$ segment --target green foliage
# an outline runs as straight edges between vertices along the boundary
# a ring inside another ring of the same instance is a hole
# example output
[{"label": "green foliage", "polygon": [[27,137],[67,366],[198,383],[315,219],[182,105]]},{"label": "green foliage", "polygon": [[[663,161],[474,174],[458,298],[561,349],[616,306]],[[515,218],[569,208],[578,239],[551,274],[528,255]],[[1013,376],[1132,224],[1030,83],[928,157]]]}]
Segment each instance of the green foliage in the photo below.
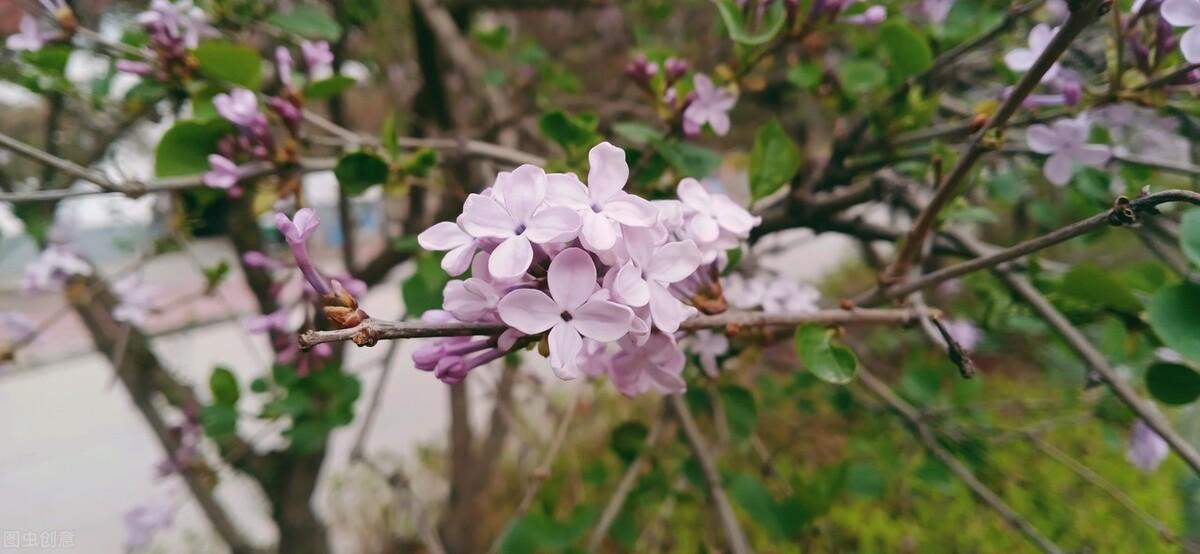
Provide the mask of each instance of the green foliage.
[{"label": "green foliage", "polygon": [[304,98],[310,101],[317,101],[324,100],[339,95],[353,87],[356,83],[355,79],[345,76],[337,75],[325,79],[309,83],[304,87]]},{"label": "green foliage", "polygon": [[224,41],[212,40],[200,44],[194,52],[201,70],[210,77],[253,90],[257,90],[261,86],[262,72],[262,60],[257,51],[251,47]]},{"label": "green foliage", "polygon": [[632,462],[644,448],[644,442],[649,432],[646,426],[639,421],[626,421],[614,427],[611,433],[609,443],[612,450],[623,462],[627,464]]},{"label": "green foliage", "polygon": [[656,151],[682,176],[700,179],[708,176],[715,172],[722,162],[721,155],[710,149],[694,144],[670,139],[655,142]]},{"label": "green foliage", "polygon": [[1180,227],[1179,231],[1180,235],[1180,245],[1183,251],[1194,265],[1200,266],[1200,208],[1193,208],[1186,212],[1181,219]]},{"label": "green foliage", "polygon": [[299,5],[288,11],[273,13],[267,18],[267,22],[284,31],[306,39],[335,41],[342,35],[342,29],[340,25],[318,8],[306,5]]},{"label": "green foliage", "polygon": [[417,257],[416,262],[416,270],[414,274],[402,283],[401,290],[407,315],[414,318],[418,317],[426,311],[433,309],[441,309],[443,301],[442,292],[446,283],[449,281],[449,277],[440,265],[441,256],[427,254]]},{"label": "green foliage", "polygon": [[847,348],[833,342],[833,331],[818,325],[803,325],[797,329],[795,337],[796,349],[807,370],[825,381],[836,384],[845,384],[850,382],[857,373],[857,360],[853,352]]},{"label": "green foliage", "polygon": [[240,397],[240,392],[237,380],[233,373],[229,369],[222,367],[216,367],[210,375],[209,382],[210,390],[215,403],[223,405],[227,405],[231,406],[235,405]]},{"label": "green foliage", "polygon": [[260,417],[269,420],[285,418],[290,420],[290,426],[283,431],[283,436],[289,440],[290,449],[297,454],[307,454],[315,452],[324,447],[328,434],[337,427],[346,425],[353,421],[355,403],[361,392],[360,382],[354,375],[346,373],[337,365],[330,363],[323,367],[311,368],[302,376],[293,365],[278,364],[273,367],[270,378],[262,377],[252,382],[251,389],[258,393],[267,395]]},{"label": "green foliage", "polygon": [[216,152],[219,139],[233,131],[232,125],[223,120],[202,121],[190,120],[183,120],[178,122],[165,133],[158,144],[155,154],[155,172],[157,176],[164,177],[199,174],[207,171],[209,167],[207,157]]},{"label": "green foliage", "polygon": [[530,513],[517,520],[506,532],[500,544],[500,552],[506,554],[517,554],[551,552],[576,552],[572,547],[583,540],[600,515],[599,508],[592,506],[577,506],[563,522],[537,512]]},{"label": "green foliage", "polygon": [[592,114],[569,115],[561,111],[548,111],[541,116],[538,123],[541,133],[561,146],[563,150],[567,155],[568,162],[573,166],[580,166],[586,158],[587,151],[601,140],[597,130],[597,120]]},{"label": "green foliage", "polygon": [[820,65],[813,63],[800,63],[790,67],[786,74],[787,80],[801,89],[810,90],[819,85],[823,77],[823,70]]},{"label": "green foliage", "polygon": [[801,162],[801,151],[777,120],[773,119],[760,128],[755,137],[751,153],[749,172],[750,188],[754,201],[769,196],[791,180],[799,170]]},{"label": "green foliage", "polygon": [[361,194],[373,185],[385,183],[388,178],[390,169],[388,163],[376,154],[364,149],[344,155],[335,167],[334,173],[343,189],[352,196]]},{"label": "green foliage", "polygon": [[638,122],[622,122],[613,124],[612,129],[614,133],[623,138],[631,144],[641,146],[650,143],[661,141],[664,137],[663,133],[654,127]]},{"label": "green foliage", "polygon": [[718,390],[724,409],[727,424],[731,434],[736,440],[741,441],[748,439],[754,432],[758,418],[757,406],[754,395],[750,389],[736,385],[721,385]]},{"label": "green foliage", "polygon": [[731,39],[738,43],[751,46],[765,44],[775,37],[783,28],[786,21],[786,10],[781,2],[773,2],[767,9],[756,29],[751,30],[751,23],[745,20],[736,0],[712,0],[718,11]]},{"label": "green foliage", "polygon": [[838,76],[846,92],[852,95],[860,95],[872,92],[887,82],[887,71],[876,61],[869,59],[846,60],[838,69]]},{"label": "green foliage", "polygon": [[1185,357],[1194,361],[1200,361],[1200,321],[1200,286],[1192,283],[1182,283],[1162,288],[1151,300],[1149,306],[1149,317],[1151,325],[1158,336],[1167,346],[1177,351]]},{"label": "green foliage", "polygon": [[1111,272],[1092,263],[1081,263],[1073,266],[1063,279],[1059,289],[1061,293],[1092,304],[1121,312],[1135,314],[1141,311],[1142,304],[1125,285],[1112,276]]},{"label": "green foliage", "polygon": [[1149,367],[1146,373],[1146,386],[1155,399],[1165,404],[1174,405],[1183,405],[1191,403],[1200,397],[1200,373],[1185,365],[1167,362],[1157,362]]},{"label": "green foliage", "polygon": [[879,31],[882,44],[887,55],[891,62],[891,75],[893,81],[899,83],[926,70],[932,65],[933,53],[924,37],[903,20],[892,18],[882,24]]}]

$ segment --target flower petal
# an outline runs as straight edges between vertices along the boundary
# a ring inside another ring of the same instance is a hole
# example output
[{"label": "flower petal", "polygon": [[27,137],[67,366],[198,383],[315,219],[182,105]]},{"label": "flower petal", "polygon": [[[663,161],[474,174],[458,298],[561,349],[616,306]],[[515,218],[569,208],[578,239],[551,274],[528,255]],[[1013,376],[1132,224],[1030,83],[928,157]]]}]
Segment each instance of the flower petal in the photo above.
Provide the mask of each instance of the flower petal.
[{"label": "flower petal", "polygon": [[667,289],[656,283],[650,283],[650,308],[654,326],[663,332],[672,333],[678,330],[679,326],[688,316],[688,312],[683,304],[670,293]]},{"label": "flower petal", "polygon": [[613,295],[621,302],[630,306],[638,307],[646,305],[649,300],[649,290],[640,269],[631,263],[626,263],[617,271],[612,286]]},{"label": "flower petal", "polygon": [[1035,124],[1028,127],[1026,134],[1026,141],[1030,148],[1035,152],[1043,154],[1049,154],[1054,152],[1060,148],[1060,141],[1054,132],[1049,126],[1042,124]]},{"label": "flower petal", "polygon": [[760,218],[754,216],[731,199],[724,195],[713,195],[713,213],[720,227],[738,235],[743,238],[760,222]]},{"label": "flower petal", "polygon": [[605,216],[588,211],[584,212],[583,223],[580,233],[584,243],[588,248],[597,251],[606,251],[612,249],[617,239],[617,230],[614,223]]},{"label": "flower petal", "polygon": [[552,261],[548,270],[548,286],[551,296],[563,310],[571,311],[584,304],[597,288],[597,271],[591,256],[584,250],[577,248],[569,248],[558,254]]},{"label": "flower petal", "polygon": [[1073,173],[1073,166],[1072,159],[1065,153],[1056,153],[1047,159],[1043,168],[1043,172],[1046,177],[1052,184],[1060,186],[1069,182]]},{"label": "flower petal", "polygon": [[581,335],[568,322],[560,322],[552,328],[549,336],[550,358],[551,366],[555,373],[560,379],[567,380],[575,379],[579,376],[576,361],[583,345]]},{"label": "flower petal", "polygon": [[545,203],[552,206],[564,206],[574,209],[585,209],[590,207],[591,201],[586,187],[574,173],[553,173],[547,175],[547,187]]},{"label": "flower petal", "polygon": [[697,214],[690,219],[687,226],[687,231],[697,242],[704,243],[709,243],[715,241],[719,236],[720,230],[715,219],[709,215],[705,214]]},{"label": "flower petal", "polygon": [[1097,168],[1101,168],[1105,166],[1111,157],[1111,151],[1108,146],[1099,144],[1085,144],[1075,149],[1072,153],[1074,160],[1081,164]]},{"label": "flower petal", "polygon": [[681,180],[677,188],[677,195],[680,201],[687,207],[699,213],[706,214],[711,213],[711,197],[707,191],[700,182],[693,178],[686,178]]},{"label": "flower petal", "polygon": [[1181,38],[1180,43],[1180,48],[1186,60],[1190,63],[1196,63],[1200,62],[1200,26],[1189,29]]},{"label": "flower petal", "polygon": [[546,195],[547,185],[546,175],[542,169],[529,163],[520,166],[511,172],[498,177],[495,187],[503,200],[504,205],[513,221],[517,223],[526,223],[543,201]]},{"label": "flower petal", "polygon": [[591,149],[589,153],[589,160],[590,168],[588,178],[589,196],[594,204],[603,204],[624,188],[629,176],[629,170],[623,150],[607,142],[602,142]]},{"label": "flower petal", "polygon": [[731,125],[730,117],[726,111],[721,111],[714,109],[709,113],[708,122],[717,136],[724,136],[729,132]]},{"label": "flower petal", "polygon": [[513,236],[517,223],[513,221],[508,212],[496,199],[478,194],[470,194],[465,202],[462,217],[459,218],[459,223],[466,232],[475,237],[507,238]]},{"label": "flower petal", "polygon": [[474,240],[452,249],[445,254],[441,261],[441,267],[451,276],[457,276],[462,274],[471,266],[474,255],[477,249]]},{"label": "flower petal", "polygon": [[679,241],[666,244],[657,249],[645,270],[647,277],[661,283],[668,284],[683,280],[696,271],[702,260],[702,254],[692,241]]},{"label": "flower petal", "polygon": [[646,227],[654,224],[657,219],[657,210],[651,202],[640,197],[626,193],[621,193],[611,198],[603,205],[602,212],[611,219],[619,223],[629,226]]},{"label": "flower petal", "polygon": [[614,341],[627,334],[630,330],[634,312],[627,307],[613,302],[598,300],[591,300],[571,313],[573,317],[571,322],[580,334],[597,341],[608,342]]},{"label": "flower petal", "polygon": [[492,252],[488,267],[490,272],[495,279],[506,280],[516,279],[527,271],[533,259],[533,253],[532,248],[527,238],[523,236],[514,236],[506,239]]},{"label": "flower petal", "polygon": [[560,308],[551,298],[541,291],[532,289],[516,289],[505,295],[498,303],[499,316],[504,323],[528,335],[537,334],[545,331],[562,321]]},{"label": "flower petal", "polygon": [[528,220],[528,226],[524,235],[532,242],[540,244],[550,242],[566,242],[574,239],[581,225],[581,218],[575,210],[565,207],[547,207],[540,210]]},{"label": "flower petal", "polygon": [[451,250],[471,242],[472,237],[462,230],[457,223],[449,221],[443,221],[432,226],[418,235],[417,240],[419,245],[426,250],[437,251]]},{"label": "flower petal", "polygon": [[1017,48],[1006,53],[1004,57],[1005,64],[1014,71],[1023,72],[1029,70],[1033,65],[1036,60],[1037,55],[1029,49],[1025,48]]},{"label": "flower petal", "polygon": [[1160,14],[1166,21],[1174,26],[1185,27],[1191,27],[1200,25],[1200,2],[1193,0],[1166,0],[1162,5]]}]

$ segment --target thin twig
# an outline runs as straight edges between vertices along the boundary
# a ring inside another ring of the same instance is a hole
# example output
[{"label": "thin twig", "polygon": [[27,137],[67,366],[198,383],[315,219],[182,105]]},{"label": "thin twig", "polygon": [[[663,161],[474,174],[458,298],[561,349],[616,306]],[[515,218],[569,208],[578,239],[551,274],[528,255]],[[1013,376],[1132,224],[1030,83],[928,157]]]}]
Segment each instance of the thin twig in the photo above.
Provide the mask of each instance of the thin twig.
[{"label": "thin twig", "polygon": [[735,554],[747,554],[752,551],[738,521],[732,505],[724,489],[716,463],[682,395],[672,395],[670,399],[672,410],[680,424],[690,448],[699,463],[709,494],[714,504],[726,538],[728,542],[729,551]]},{"label": "thin twig", "polygon": [[[810,312],[778,313],[750,312],[728,312],[717,315],[692,317],[680,325],[681,330],[691,330],[721,328],[728,326],[795,326],[805,324],[898,324],[902,325],[915,321],[918,315],[913,309],[860,309],[844,310],[836,309]],[[322,343],[345,341],[352,341],[361,346],[371,346],[382,340],[436,337],[497,335],[509,328],[501,323],[432,323],[420,321],[393,321],[370,318],[356,326],[344,329],[322,331],[310,330],[300,335],[299,341],[302,348],[309,348]]]},{"label": "thin twig", "polygon": [[882,381],[866,368],[859,367],[858,382],[864,385],[868,390],[886,403],[889,407],[906,421],[916,437],[923,443],[927,450],[937,458],[969,488],[982,502],[995,511],[1009,524],[1043,552],[1058,554],[1064,551],[1043,535],[1033,524],[1016,512],[1002,499],[975,476],[973,472],[942,446],[932,431],[921,418],[919,411],[897,395]]}]

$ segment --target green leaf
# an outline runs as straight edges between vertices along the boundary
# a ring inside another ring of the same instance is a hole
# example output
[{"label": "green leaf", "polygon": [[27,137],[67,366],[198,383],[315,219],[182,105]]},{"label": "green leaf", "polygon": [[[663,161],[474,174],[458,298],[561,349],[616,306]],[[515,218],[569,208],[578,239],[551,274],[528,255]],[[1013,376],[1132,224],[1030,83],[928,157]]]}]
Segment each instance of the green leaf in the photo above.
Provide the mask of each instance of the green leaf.
[{"label": "green leaf", "polygon": [[439,160],[438,152],[430,148],[420,148],[404,158],[400,163],[400,169],[406,174],[421,177],[426,177],[429,172],[435,167]]},{"label": "green leaf", "polygon": [[556,142],[569,152],[574,149],[589,148],[597,142],[598,136],[596,132],[597,122],[593,116],[585,115],[572,116],[560,111],[556,110],[544,113],[539,119],[539,129],[542,134]]},{"label": "green leaf", "polygon": [[878,470],[873,465],[863,462],[854,462],[847,465],[845,477],[845,487],[848,492],[872,499],[878,499],[882,497],[886,490],[885,480]]},{"label": "green leaf", "polygon": [[700,179],[708,176],[715,172],[720,165],[722,160],[721,155],[710,149],[690,143],[669,140],[656,142],[657,151],[663,158],[683,176]]},{"label": "green leaf", "polygon": [[236,377],[229,369],[222,367],[216,367],[210,375],[209,384],[215,403],[226,405],[235,405],[240,397],[240,392],[238,383]]},{"label": "green leaf", "polygon": [[1080,263],[1071,268],[1063,279],[1060,290],[1065,294],[1092,304],[1114,309],[1122,312],[1135,314],[1141,311],[1143,305],[1126,286],[1111,276],[1111,272],[1093,264],[1087,263]]},{"label": "green leaf", "polygon": [[342,28],[338,23],[316,7],[301,5],[287,12],[277,12],[268,17],[267,22],[286,32],[294,34],[307,39],[335,41],[342,35]]},{"label": "green leaf", "polygon": [[1166,345],[1190,360],[1200,361],[1200,309],[1200,286],[1192,283],[1182,283],[1161,289],[1152,299],[1149,305],[1149,317],[1151,325],[1155,332]]},{"label": "green leaf", "polygon": [[195,49],[194,53],[203,72],[210,77],[253,90],[257,90],[261,84],[262,74],[262,60],[255,48],[223,41],[206,41]]},{"label": "green leaf", "polygon": [[259,377],[252,380],[249,387],[252,392],[260,394],[268,391],[270,387],[269,383],[264,377]]},{"label": "green leaf", "polygon": [[72,50],[69,46],[60,44],[58,45],[48,45],[38,50],[32,51],[25,51],[21,54],[24,61],[45,72],[59,77],[64,76],[66,67]]},{"label": "green leaf", "polygon": [[1200,208],[1193,208],[1185,213],[1181,219],[1180,230],[1180,245],[1183,251],[1194,265],[1200,266]]},{"label": "green leaf", "polygon": [[1146,384],[1149,391],[1156,399],[1165,404],[1172,405],[1183,405],[1195,401],[1200,395],[1200,373],[1189,367],[1181,364],[1166,362],[1157,362],[1150,366],[1146,373]]},{"label": "green leaf", "polygon": [[754,396],[750,390],[736,385],[722,385],[718,391],[723,404],[726,419],[731,433],[736,440],[744,440],[754,433],[758,416],[756,402]]},{"label": "green leaf", "polygon": [[395,111],[391,111],[385,119],[380,134],[380,142],[384,149],[393,160],[399,152],[396,117]]},{"label": "green leaf", "polygon": [[755,30],[750,30],[736,1],[737,0],[713,0],[713,1],[732,40],[740,44],[753,45],[762,45],[776,36],[787,21],[786,10],[782,2],[772,2]]},{"label": "green leaf", "polygon": [[852,351],[832,342],[832,331],[818,325],[805,325],[797,329],[795,340],[798,354],[808,370],[821,379],[836,384],[845,384],[853,379],[857,370],[857,361]]},{"label": "green leaf", "polygon": [[754,200],[759,200],[768,196],[776,191],[795,176],[801,165],[801,153],[799,148],[792,140],[777,119],[773,119],[757,131],[751,153],[749,171],[750,189]]},{"label": "green leaf", "polygon": [[855,95],[869,93],[885,83],[887,79],[887,73],[882,66],[872,60],[861,59],[847,61],[838,67],[838,75],[843,87],[848,94]]},{"label": "green leaf", "polygon": [[329,425],[321,421],[302,421],[294,423],[292,427],[286,430],[284,434],[290,441],[290,448],[297,453],[312,453],[321,449],[330,431]]},{"label": "green leaf", "polygon": [[932,65],[933,53],[924,37],[901,19],[891,18],[880,27],[880,34],[882,43],[891,61],[894,81],[899,82],[921,73]]},{"label": "green leaf", "polygon": [[433,309],[440,309],[443,303],[442,290],[450,278],[440,266],[440,256],[427,255],[418,257],[416,261],[416,272],[402,284],[402,293],[407,315],[411,317],[418,317],[426,311]]},{"label": "green leaf", "polygon": [[375,154],[364,150],[350,153],[342,157],[335,168],[334,173],[343,189],[351,196],[361,194],[373,185],[384,183],[388,179],[389,169],[388,163]]},{"label": "green leaf", "polygon": [[634,122],[621,122],[612,125],[612,130],[631,144],[641,146],[653,141],[661,140],[664,136],[662,132],[651,126],[642,123]]},{"label": "green leaf", "polygon": [[336,96],[353,87],[356,83],[355,79],[345,76],[337,75],[307,84],[304,90],[304,95],[305,99],[312,101],[327,99]]},{"label": "green leaf", "polygon": [[202,121],[184,120],[178,122],[167,131],[160,140],[155,153],[155,172],[157,176],[164,177],[199,174],[207,171],[209,167],[207,157],[216,152],[218,140],[233,131],[233,127],[225,120]]},{"label": "green leaf", "polygon": [[789,67],[786,75],[786,79],[793,84],[802,89],[812,89],[821,83],[823,75],[823,70],[821,66],[814,63],[800,63]]},{"label": "green leaf", "polygon": [[784,538],[788,536],[787,528],[778,516],[778,505],[764,484],[754,476],[743,473],[736,475],[729,486],[730,494],[741,508],[751,516],[752,520],[761,525],[777,538]]},{"label": "green leaf", "polygon": [[231,405],[217,404],[204,407],[200,414],[200,422],[207,435],[214,439],[220,439],[235,435],[238,419],[237,410]]},{"label": "green leaf", "polygon": [[626,421],[614,428],[610,435],[609,445],[616,455],[626,464],[631,463],[644,448],[648,430],[644,424],[638,421]]}]

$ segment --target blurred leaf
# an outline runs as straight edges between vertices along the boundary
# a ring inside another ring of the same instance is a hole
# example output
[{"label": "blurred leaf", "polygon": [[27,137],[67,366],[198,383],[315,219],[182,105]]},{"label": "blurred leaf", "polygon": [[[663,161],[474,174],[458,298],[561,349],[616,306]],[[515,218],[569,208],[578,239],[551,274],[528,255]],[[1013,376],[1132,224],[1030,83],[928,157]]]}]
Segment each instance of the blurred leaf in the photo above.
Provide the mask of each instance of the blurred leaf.
[{"label": "blurred leaf", "polygon": [[317,452],[324,446],[325,440],[331,430],[328,425],[320,421],[301,421],[294,423],[292,427],[284,431],[284,435],[290,440],[290,448],[297,453],[305,454]]},{"label": "blurred leaf", "polygon": [[1200,208],[1193,208],[1186,212],[1181,218],[1180,231],[1180,246],[1193,265],[1200,266]]},{"label": "blurred leaf", "polygon": [[598,142],[599,136],[596,131],[597,125],[595,118],[587,115],[572,116],[557,110],[544,113],[539,120],[539,130],[547,137],[559,144],[567,153],[584,148],[590,148]]},{"label": "blurred leaf", "polygon": [[717,390],[724,405],[725,415],[731,433],[736,440],[741,441],[746,439],[753,434],[757,424],[758,414],[755,398],[751,391],[743,387],[735,385],[723,385]]},{"label": "blurred leaf", "polygon": [[846,490],[851,493],[868,498],[877,499],[882,498],[886,490],[884,478],[873,465],[862,462],[852,462],[846,467],[845,482]]},{"label": "blurred leaf", "polygon": [[631,463],[639,454],[643,450],[648,432],[647,428],[641,421],[626,421],[615,427],[610,434],[609,446],[625,464]]},{"label": "blurred leaf", "polygon": [[786,74],[787,80],[801,89],[811,90],[821,83],[823,76],[823,70],[821,66],[814,63],[800,63],[790,66]]},{"label": "blurred leaf", "polygon": [[1149,306],[1149,317],[1152,328],[1165,344],[1190,360],[1200,361],[1200,296],[1200,286],[1192,283],[1181,283],[1160,290],[1151,300]]},{"label": "blurred leaf", "polygon": [[218,440],[235,435],[237,426],[238,416],[235,408],[231,405],[215,404],[203,408],[200,415],[200,423],[209,437]]},{"label": "blurred leaf", "polygon": [[341,26],[334,20],[319,9],[306,5],[299,5],[287,12],[276,12],[267,18],[267,22],[286,32],[294,34],[307,39],[335,41],[341,36],[342,32]]},{"label": "blurred leaf", "polygon": [[61,77],[65,75],[65,70],[72,51],[70,46],[62,44],[53,44],[34,51],[25,51],[20,54],[25,62],[49,74]]},{"label": "blurred leaf", "polygon": [[1200,373],[1189,367],[1181,364],[1166,362],[1157,362],[1150,366],[1146,373],[1146,382],[1147,388],[1154,398],[1165,404],[1174,405],[1184,405],[1195,401],[1200,395]]},{"label": "blurred leaf", "polygon": [[407,315],[411,317],[418,317],[426,311],[433,309],[441,309],[443,301],[442,292],[445,285],[450,278],[440,266],[440,257],[432,255],[426,255],[417,257],[416,264],[416,272],[402,284],[402,293]]},{"label": "blurred leaf", "polygon": [[933,53],[924,37],[901,19],[890,18],[879,29],[882,44],[890,59],[892,65],[894,81],[898,83],[921,73],[932,65]]},{"label": "blurred leaf", "polygon": [[235,405],[240,397],[239,385],[235,376],[229,369],[222,367],[216,367],[212,372],[209,379],[210,390],[216,403],[226,405]]},{"label": "blurred leaf", "polygon": [[476,28],[472,29],[472,37],[483,46],[495,52],[502,52],[508,44],[510,36],[510,28],[504,25],[497,25],[490,29],[482,29]]},{"label": "blurred leaf", "polygon": [[730,494],[742,509],[751,516],[751,520],[760,525],[777,538],[786,538],[788,534],[786,526],[780,520],[777,513],[777,504],[764,484],[757,478],[748,474],[742,473],[735,476],[729,486]]},{"label": "blurred leaf", "polygon": [[309,83],[305,86],[304,93],[305,100],[314,101],[324,100],[338,95],[353,87],[357,83],[354,79],[346,76],[336,75],[325,79]]},{"label": "blurred leaf", "polygon": [[264,393],[268,391],[270,387],[269,382],[265,378],[259,377],[252,380],[249,386],[250,390],[255,393],[260,394]]},{"label": "blurred leaf", "polygon": [[750,187],[753,200],[759,200],[768,196],[790,181],[801,167],[801,153],[799,147],[794,143],[777,119],[773,119],[758,130],[752,147],[749,170]]},{"label": "blurred leaf", "polygon": [[887,71],[874,60],[858,59],[860,60],[849,60],[841,64],[838,69],[838,76],[846,92],[852,95],[859,95],[871,92],[885,83],[887,79]]},{"label": "blurred leaf", "polygon": [[207,171],[209,167],[207,157],[216,152],[218,140],[233,131],[232,125],[223,120],[203,121],[183,120],[178,122],[165,133],[160,140],[155,153],[155,172],[158,177],[164,177],[199,174]]},{"label": "blurred leaf", "polygon": [[339,161],[333,172],[346,193],[353,196],[361,194],[373,185],[385,183],[388,179],[389,169],[388,163],[376,154],[363,150],[344,155]]},{"label": "blurred leaf", "polygon": [[422,148],[415,151],[400,161],[400,169],[406,174],[421,177],[426,177],[431,170],[437,165],[439,158],[437,151],[430,148]]},{"label": "blurred leaf", "polygon": [[665,140],[655,142],[658,151],[668,163],[684,176],[701,179],[714,173],[721,163],[722,159],[720,154],[708,148],[689,143],[672,140]]},{"label": "blurred leaf", "polygon": [[213,265],[201,268],[206,282],[205,291],[208,292],[214,291],[224,280],[228,275],[231,268],[227,260],[222,259]]},{"label": "blurred leaf", "polygon": [[743,16],[742,11],[735,0],[713,0],[723,21],[724,25],[732,40],[741,44],[752,45],[760,45],[769,41],[777,35],[786,22],[786,10],[782,2],[773,2],[767,8],[755,30],[750,30]]},{"label": "blurred leaf", "polygon": [[808,370],[821,379],[834,384],[846,384],[854,378],[857,370],[857,361],[852,351],[842,346],[833,344],[831,331],[821,326],[812,324],[799,327],[796,332],[795,340],[798,354]]},{"label": "blurred leaf", "polygon": [[663,138],[663,133],[654,127],[638,122],[620,122],[612,125],[613,132],[625,139],[632,144],[640,146]]},{"label": "blurred leaf", "polygon": [[1111,308],[1122,312],[1135,314],[1141,311],[1142,304],[1127,287],[1112,277],[1110,271],[1090,263],[1082,263],[1074,265],[1063,279],[1060,289],[1062,293],[1095,305]]},{"label": "blurred leaf", "polygon": [[396,117],[395,111],[391,111],[384,120],[380,134],[380,142],[384,149],[392,159],[395,159],[399,152]]},{"label": "blurred leaf", "polygon": [[194,52],[201,70],[208,76],[256,91],[261,84],[262,74],[262,60],[255,48],[223,41],[208,41],[199,45]]}]

